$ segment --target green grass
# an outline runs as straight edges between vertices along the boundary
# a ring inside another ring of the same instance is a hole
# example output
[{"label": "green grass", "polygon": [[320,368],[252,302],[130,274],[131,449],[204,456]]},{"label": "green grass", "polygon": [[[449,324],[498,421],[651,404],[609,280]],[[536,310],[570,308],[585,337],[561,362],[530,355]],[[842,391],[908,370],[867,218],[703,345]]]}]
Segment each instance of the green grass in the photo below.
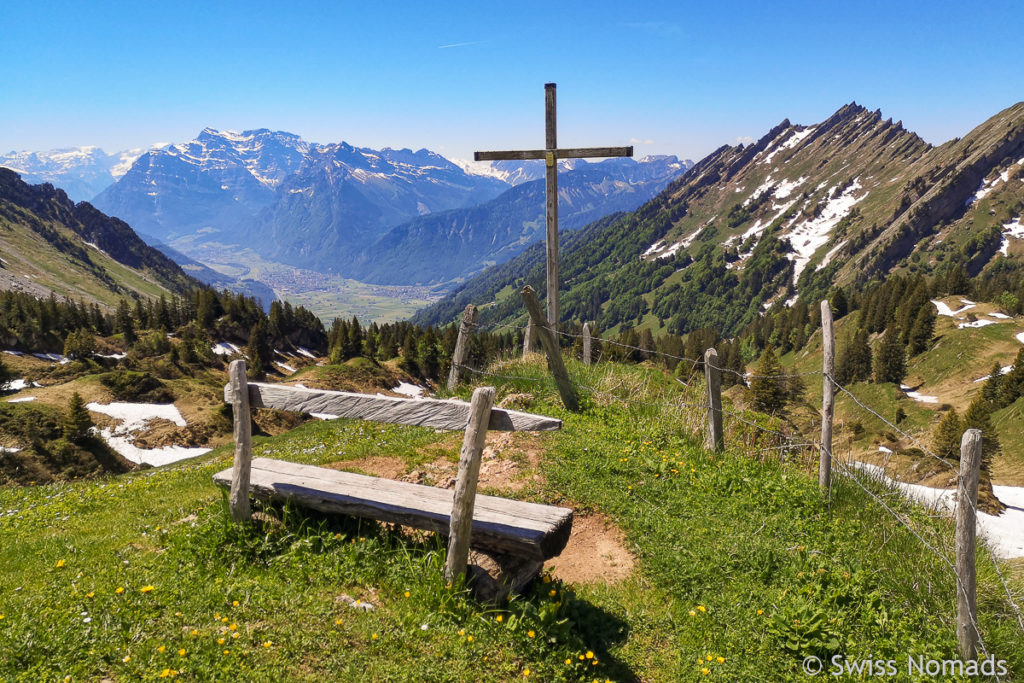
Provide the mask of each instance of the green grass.
[{"label": "green grass", "polygon": [[[563,411],[542,364],[513,361],[492,368],[518,380],[497,380],[499,396],[528,392],[535,398],[530,410],[563,418],[564,430],[543,436],[542,480],[519,494],[533,500],[571,505],[578,515],[601,512],[623,528],[638,565],[630,578],[616,585],[540,583],[501,609],[479,604],[460,588],[442,584],[443,546],[431,536],[403,535],[373,523],[282,510],[283,526],[264,529],[232,527],[210,475],[230,463],[226,448],[196,461],[104,480],[0,490],[0,677],[9,680],[150,680],[172,670],[191,680],[513,680],[576,681],[803,680],[799,665],[805,654],[904,658],[909,654],[955,657],[953,582],[947,567],[856,487],[837,478],[831,507],[823,502],[814,481],[799,465],[750,458],[737,447],[744,435],[727,422],[729,451],[713,458],[693,441],[701,417],[666,405],[683,387],[658,371],[634,367],[568,364],[573,377],[586,388],[581,414]],[[274,439],[257,439],[253,454],[315,464],[389,454],[412,466],[422,461],[424,447],[450,437],[427,430],[348,421],[312,422]],[[981,627],[990,650],[1024,672],[1016,629],[984,557],[980,564]],[[950,524],[890,498],[925,536],[948,551]],[[375,605],[369,613],[349,607],[341,594]]]}]

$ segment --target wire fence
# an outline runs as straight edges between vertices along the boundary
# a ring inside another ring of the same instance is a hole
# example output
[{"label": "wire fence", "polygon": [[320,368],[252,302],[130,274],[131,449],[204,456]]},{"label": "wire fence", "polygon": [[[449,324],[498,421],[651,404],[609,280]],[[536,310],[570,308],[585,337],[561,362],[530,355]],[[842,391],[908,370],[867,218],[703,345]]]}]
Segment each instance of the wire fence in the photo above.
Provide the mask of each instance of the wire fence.
[{"label": "wire fence", "polygon": [[[822,448],[821,440],[802,432],[793,420],[774,420],[771,425],[760,424],[751,413],[723,406],[717,409],[729,426],[730,445],[741,448],[749,456],[773,456],[785,462],[794,451],[804,457],[803,464],[811,465]],[[951,559],[953,551],[949,534],[944,534],[934,525],[917,526],[910,516],[897,510],[907,506],[905,496],[885,473],[885,466],[875,479],[885,484],[866,485],[865,481],[870,475],[840,458],[832,458],[837,472],[857,487],[874,503],[908,532],[951,571],[958,594],[966,590]],[[706,417],[712,410],[702,382],[688,382],[676,377],[681,389],[675,395],[665,392],[653,402],[644,387],[592,387],[572,379],[571,384],[577,391],[598,399],[654,408],[684,410],[689,414],[681,422],[681,428],[698,434],[705,429]],[[717,371],[735,374],[746,387],[756,381],[790,381],[794,378],[820,376],[831,383],[838,394],[848,398],[851,407],[875,419],[946,470],[960,483],[961,473],[957,466],[938,455],[917,437],[900,427],[851,390],[820,370],[790,373],[760,374],[712,365]],[[596,338],[599,347],[613,346],[680,363],[691,364],[691,378],[706,361],[615,341]],[[1017,596],[1006,579],[994,553],[987,552],[1020,629],[1024,634],[1024,620]],[[478,376],[541,385],[552,381],[549,376],[517,376],[460,364],[460,368]],[[987,654],[979,625],[972,615],[972,627],[977,631],[979,649]],[[936,507],[925,513],[924,517],[949,517]],[[558,330],[561,336],[578,339],[583,335]],[[964,501],[978,514],[977,504],[968,498]],[[499,327],[521,329],[513,324]]]}]

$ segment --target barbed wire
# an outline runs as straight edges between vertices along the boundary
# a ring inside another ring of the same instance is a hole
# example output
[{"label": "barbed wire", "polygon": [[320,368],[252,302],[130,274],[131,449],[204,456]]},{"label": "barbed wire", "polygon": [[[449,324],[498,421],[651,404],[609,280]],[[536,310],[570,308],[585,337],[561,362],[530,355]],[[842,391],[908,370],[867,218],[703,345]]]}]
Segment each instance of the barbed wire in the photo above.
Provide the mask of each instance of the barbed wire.
[{"label": "barbed wire", "polygon": [[[820,441],[804,436],[799,430],[793,430],[802,441],[795,440],[791,434],[761,425],[748,419],[741,414],[723,406],[718,412],[754,429],[756,433],[768,434],[783,440],[783,444],[772,446],[764,446],[745,453],[752,456],[767,453],[821,448]],[[960,592],[965,590],[953,564],[945,554],[930,543],[880,496],[865,487],[856,474],[839,458],[834,460],[840,473],[844,474],[889,514],[916,537],[925,547],[943,561],[953,572]],[[570,380],[575,389],[587,391],[590,395],[650,407],[662,408],[671,407],[707,411],[710,407],[706,400],[698,402],[688,401],[682,395],[666,399],[670,404],[639,400],[634,397],[625,397]],[[856,404],[919,446],[923,452],[941,462],[960,476],[956,469],[926,448],[915,438],[899,428],[864,403],[847,389],[830,377],[834,386],[851,397]],[[1024,619],[994,555],[991,561],[1020,627],[1024,632]],[[515,381],[546,383],[549,378],[506,375],[483,370],[463,364],[458,366],[475,374]],[[972,624],[977,632],[981,649],[986,652],[978,624],[972,616]],[[937,534],[938,543],[948,550],[948,540]],[[969,498],[965,501],[978,513],[976,505]],[[906,500],[898,490],[893,490],[892,495]],[[676,377],[678,383],[688,389],[689,385]],[[947,517],[936,513],[930,518]]]},{"label": "barbed wire", "polygon": [[994,554],[989,553],[991,559],[997,575],[1001,582],[1007,597],[1016,615],[1018,624],[1024,633],[1024,619],[1020,608],[1013,597],[1007,582],[1001,571],[997,560]]},{"label": "barbed wire", "polygon": [[[959,576],[954,565],[951,560],[925,540],[904,518],[904,516],[894,510],[873,492],[865,486],[854,473],[840,460],[836,460],[835,463],[840,472],[846,474],[849,480],[853,481],[858,487],[874,500],[936,556],[948,565],[952,572],[957,584],[959,592],[966,596],[967,590]],[[989,653],[982,638],[980,628],[974,616],[970,615],[971,621],[977,635],[979,646],[983,653]]]}]

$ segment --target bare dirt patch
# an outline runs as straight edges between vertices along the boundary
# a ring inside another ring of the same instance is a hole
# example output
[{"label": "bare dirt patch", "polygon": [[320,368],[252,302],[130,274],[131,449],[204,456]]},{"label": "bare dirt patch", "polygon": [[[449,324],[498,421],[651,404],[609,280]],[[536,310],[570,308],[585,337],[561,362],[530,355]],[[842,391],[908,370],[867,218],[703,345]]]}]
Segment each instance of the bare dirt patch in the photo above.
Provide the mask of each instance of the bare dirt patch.
[{"label": "bare dirt patch", "polygon": [[606,517],[599,514],[574,518],[570,539],[566,547],[559,556],[548,561],[544,566],[551,569],[555,577],[569,583],[616,583],[628,577],[634,568],[635,558],[626,546],[624,533]]},{"label": "bare dirt patch", "polygon": [[406,470],[406,465],[399,457],[381,456],[369,457],[332,463],[325,466],[332,469],[357,472],[373,476],[395,480],[399,479]]},{"label": "bare dirt patch", "polygon": [[140,448],[149,449],[161,448],[167,446],[185,446],[190,447],[205,446],[210,442],[211,431],[206,424],[189,424],[184,427],[180,427],[168,420],[161,418],[157,418],[149,421],[144,429],[134,434],[133,439],[135,445]]}]

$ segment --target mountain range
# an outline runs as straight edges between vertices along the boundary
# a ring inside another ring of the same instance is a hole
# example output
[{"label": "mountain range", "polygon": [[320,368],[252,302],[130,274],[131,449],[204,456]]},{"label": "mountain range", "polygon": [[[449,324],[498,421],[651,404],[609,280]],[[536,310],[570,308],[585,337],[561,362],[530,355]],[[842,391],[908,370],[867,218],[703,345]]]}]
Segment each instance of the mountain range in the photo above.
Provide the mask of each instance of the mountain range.
[{"label": "mountain range", "polygon": [[[564,320],[596,321],[601,330],[626,325],[682,334],[709,325],[731,335],[772,306],[792,304],[798,296],[812,302],[836,286],[859,285],[895,272],[926,273],[961,266],[972,276],[985,268],[1015,268],[1024,245],[1024,102],[1006,109],[960,138],[935,147],[880,113],[851,102],[817,125],[803,126],[784,120],[752,144],[720,147],[636,211],[604,219],[563,237],[561,263]],[[536,247],[465,282],[444,299],[415,316],[418,323],[450,322],[467,303],[481,304],[481,324],[522,318],[522,303],[510,292],[526,283],[543,292],[543,250]]]},{"label": "mountain range", "polygon": [[29,185],[12,171],[0,167],[0,289],[26,292],[38,297],[55,295],[113,307],[121,297],[152,297],[183,293],[199,284],[168,257],[146,244],[122,221],[105,215],[86,202],[74,203],[64,191],[49,184]]},{"label": "mountain range", "polygon": [[16,172],[29,184],[50,183],[64,190],[73,201],[90,200],[125,174],[134,162],[145,152],[142,148],[108,154],[96,146],[87,146],[38,152],[12,152],[0,156],[0,166]]}]

